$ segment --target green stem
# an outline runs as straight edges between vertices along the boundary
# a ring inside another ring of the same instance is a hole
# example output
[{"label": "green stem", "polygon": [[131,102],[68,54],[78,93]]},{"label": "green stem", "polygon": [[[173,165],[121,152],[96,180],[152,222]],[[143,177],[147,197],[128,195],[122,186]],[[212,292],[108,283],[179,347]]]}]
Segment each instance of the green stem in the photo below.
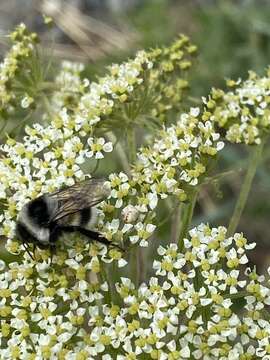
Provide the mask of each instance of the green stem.
[{"label": "green stem", "polygon": [[183,208],[183,203],[181,203],[177,200],[175,201],[178,201],[174,209],[173,213],[169,213],[171,214],[169,215],[172,219],[171,228],[171,238],[170,242],[172,243],[176,243],[176,245],[179,238],[180,230],[180,224],[181,226],[180,220]]},{"label": "green stem", "polygon": [[229,224],[228,229],[227,235],[232,236],[236,230],[240,220],[243,211],[246,204],[247,200],[251,187],[253,179],[256,173],[257,168],[261,158],[262,151],[264,144],[263,140],[260,145],[254,146],[250,155],[248,168],[238,198],[235,206],[234,211]]},{"label": "green stem", "polygon": [[234,294],[225,294],[224,295],[223,294],[224,298],[229,299],[241,299],[245,297],[250,295],[250,293],[246,291],[239,291],[238,293]]},{"label": "green stem", "polygon": [[130,250],[130,277],[132,280],[136,288],[138,287],[139,281],[138,263],[139,249],[139,245],[137,245],[137,246]]},{"label": "green stem", "polygon": [[136,144],[135,129],[130,125],[127,131],[127,140],[129,156],[129,160],[130,164],[134,164],[136,160]]},{"label": "green stem", "polygon": [[43,99],[44,106],[46,110],[50,117],[54,116],[53,115],[53,112],[51,107],[50,102],[47,96],[46,97],[44,94]]},{"label": "green stem", "polygon": [[[137,287],[139,283],[139,267],[143,269],[143,257],[138,245],[130,252],[130,277],[133,281],[133,282],[136,288]],[[128,129],[127,135],[127,139],[129,155],[129,160],[130,164],[134,164],[136,160],[136,142],[135,131],[131,124]]]},{"label": "green stem", "polygon": [[33,114],[33,110],[31,110],[21,121],[19,125],[17,124],[12,130],[9,135],[14,138],[21,133],[22,129],[24,129],[28,120],[30,119]]},{"label": "green stem", "polygon": [[3,122],[3,124],[0,129],[0,134],[4,131],[6,126],[7,126],[7,121],[6,120],[2,120]]},{"label": "green stem", "polygon": [[182,251],[184,246],[184,242],[183,241],[187,234],[192,218],[196,202],[199,188],[196,188],[191,195],[191,197],[190,201],[186,206],[184,210],[181,226],[179,238],[178,242],[179,250]]},{"label": "green stem", "polygon": [[111,297],[112,292],[111,285],[107,276],[107,274],[105,268],[103,264],[100,264],[100,276],[103,282],[106,282],[108,285],[108,291],[106,292],[104,292],[104,299],[106,304],[111,305],[112,300]]},{"label": "green stem", "polygon": [[118,157],[120,161],[124,171],[125,171],[127,175],[130,175],[130,166],[125,152],[120,142],[121,141],[117,141],[116,137],[113,132],[109,132],[107,135],[108,139],[113,143]]}]

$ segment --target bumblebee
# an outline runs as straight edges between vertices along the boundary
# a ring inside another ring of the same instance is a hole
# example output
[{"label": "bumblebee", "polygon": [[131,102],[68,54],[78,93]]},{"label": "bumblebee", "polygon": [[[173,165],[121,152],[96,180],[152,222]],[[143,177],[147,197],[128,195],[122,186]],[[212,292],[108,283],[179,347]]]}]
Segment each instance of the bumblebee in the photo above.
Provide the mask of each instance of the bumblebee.
[{"label": "bumblebee", "polygon": [[53,252],[55,251],[56,243],[63,233],[70,233],[77,232],[85,236],[90,239],[109,246],[118,246],[113,244],[100,234],[92,229],[96,222],[96,210],[95,206],[109,196],[110,190],[105,185],[105,180],[101,179],[89,179],[51,193],[46,193],[27,203],[23,206],[18,216],[16,227],[16,235],[21,240],[24,245],[30,243],[42,249],[49,249]]}]

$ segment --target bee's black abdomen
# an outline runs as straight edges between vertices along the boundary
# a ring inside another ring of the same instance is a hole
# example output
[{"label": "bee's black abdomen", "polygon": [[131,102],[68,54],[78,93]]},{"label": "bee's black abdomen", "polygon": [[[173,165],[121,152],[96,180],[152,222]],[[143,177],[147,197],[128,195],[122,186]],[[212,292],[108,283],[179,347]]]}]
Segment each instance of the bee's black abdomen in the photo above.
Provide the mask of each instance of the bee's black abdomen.
[{"label": "bee's black abdomen", "polygon": [[33,219],[34,222],[39,225],[46,224],[50,221],[50,217],[47,204],[44,197],[42,196],[30,202],[28,206],[28,214],[31,219]]},{"label": "bee's black abdomen", "polygon": [[80,226],[82,226],[82,227],[88,223],[91,217],[92,210],[90,209],[92,208],[85,208],[80,211],[81,217],[80,222]]}]

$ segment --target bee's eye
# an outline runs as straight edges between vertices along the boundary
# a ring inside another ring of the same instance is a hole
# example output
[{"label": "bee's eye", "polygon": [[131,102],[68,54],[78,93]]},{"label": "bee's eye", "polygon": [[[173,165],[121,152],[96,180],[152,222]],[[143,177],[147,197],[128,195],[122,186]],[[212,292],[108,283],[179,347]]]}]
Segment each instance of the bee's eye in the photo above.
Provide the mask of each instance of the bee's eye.
[{"label": "bee's eye", "polygon": [[30,203],[29,204],[28,209],[29,217],[35,222],[40,225],[45,224],[47,224],[49,221],[49,216],[48,207],[44,198],[43,197],[39,197],[41,198],[36,199]]}]

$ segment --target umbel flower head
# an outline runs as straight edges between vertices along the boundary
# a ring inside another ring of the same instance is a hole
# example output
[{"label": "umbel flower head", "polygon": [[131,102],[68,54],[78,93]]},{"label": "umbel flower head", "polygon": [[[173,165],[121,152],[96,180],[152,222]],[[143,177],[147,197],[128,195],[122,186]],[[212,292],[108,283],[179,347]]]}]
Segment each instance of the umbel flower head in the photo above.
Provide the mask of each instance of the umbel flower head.
[{"label": "umbel flower head", "polygon": [[240,78],[238,81],[228,80],[227,84],[232,90],[226,92],[218,89],[212,89],[211,93],[207,99],[204,99],[205,107],[204,118],[217,123],[219,127],[226,129],[226,139],[233,143],[256,144],[260,144],[262,138],[266,132],[269,132],[270,124],[269,102],[270,88],[269,69],[267,73],[264,77],[260,77],[254,72],[250,70],[248,79],[243,82]]},{"label": "umbel flower head", "polygon": [[[64,253],[52,267],[46,261],[33,263],[27,257],[21,262],[1,263],[0,274],[1,359],[97,359],[142,359],[146,356],[151,359],[248,359],[254,358],[269,359],[270,350],[269,346],[270,332],[268,313],[270,302],[269,278],[257,275],[254,270],[246,270],[245,275],[240,273],[241,264],[245,265],[248,261],[246,252],[256,246],[248,243],[241,233],[230,237],[226,237],[226,227],[211,228],[202,224],[189,232],[189,237],[184,239],[184,249],[180,253],[176,244],[159,247],[157,257],[153,264],[154,275],[137,289],[127,277],[121,277],[115,286],[117,302],[107,302],[108,283],[95,280],[93,276],[100,273],[102,259],[105,253],[103,249],[92,244],[76,243],[80,250],[80,256],[72,248],[67,259]],[[236,312],[238,301],[241,301],[242,310]]]},{"label": "umbel flower head", "polygon": [[[4,155],[0,162],[0,173],[1,177],[0,194],[2,206],[0,234],[8,239],[6,246],[7,250],[18,257],[16,262],[5,263],[1,262],[1,291],[0,296],[1,334],[1,358],[52,358],[57,354],[63,358],[89,358],[89,352],[84,349],[87,344],[92,344],[93,340],[87,337],[87,330],[92,324],[92,307],[102,302],[107,309],[111,306],[108,282],[104,278],[104,264],[116,260],[121,268],[125,263],[119,251],[90,244],[78,238],[69,246],[60,246],[51,264],[48,251],[35,252],[35,261],[30,258],[16,238],[14,233],[17,214],[25,203],[43,193],[50,192],[64,185],[70,185],[86,177],[81,167],[88,159],[102,159],[105,153],[113,150],[112,144],[94,133],[97,124],[106,120],[127,98],[131,98],[137,86],[144,82],[144,73],[152,68],[152,63],[145,52],[139,52],[135,59],[112,67],[108,76],[100,79],[98,83],[79,80],[80,67],[64,63],[63,70],[56,80],[60,90],[54,94],[50,116],[44,116],[45,125],[36,123],[32,126],[26,126],[25,135],[20,142],[10,138],[0,148]],[[130,221],[126,217],[124,228],[119,229],[120,225],[119,217],[111,216],[111,204],[101,204],[99,226],[110,241],[115,235],[121,242],[121,234],[126,234],[134,224],[135,234],[128,236],[136,242],[139,238],[146,241],[154,231],[156,226],[145,220],[145,213],[141,217],[136,207],[131,211],[138,214]],[[111,197],[120,213],[125,204],[123,199],[130,190],[129,178],[123,173],[109,176],[111,188]],[[108,343],[109,335],[106,331],[95,345],[97,354]],[[70,95],[70,81],[74,85],[73,91]],[[172,63],[177,64],[178,60],[174,59]],[[27,98],[22,104],[27,105]]]},{"label": "umbel flower head", "polygon": [[[160,201],[170,196],[175,196],[181,202],[190,200],[190,196],[195,186],[201,182],[210,162],[223,147],[224,143],[219,140],[220,136],[215,130],[211,122],[204,123],[200,117],[199,108],[191,108],[189,113],[181,115],[179,120],[176,124],[166,128],[159,132],[151,147],[142,147],[137,154],[137,160],[129,177],[122,172],[118,174],[110,174],[109,179],[109,185],[111,189],[111,194],[108,200],[101,206],[103,213],[99,218],[99,229],[104,233],[105,237],[115,241],[128,240],[133,244],[138,242],[142,246],[147,246],[150,237],[156,228],[154,211]],[[121,217],[124,221],[122,223],[118,222]]]},{"label": "umbel flower head", "polygon": [[[21,246],[14,239],[15,222],[17,214],[25,203],[41,194],[46,193],[81,180],[88,176],[82,169],[83,164],[96,162],[104,158],[105,153],[113,151],[113,144],[102,136],[96,134],[96,130],[110,125],[114,118],[114,114],[122,114],[125,101],[135,106],[134,111],[138,113],[135,108],[143,109],[138,93],[144,100],[145,96],[141,90],[157,86],[162,77],[168,71],[168,78],[174,70],[178,72],[189,68],[191,64],[183,66],[186,54],[191,55],[194,51],[187,37],[182,36],[169,48],[163,49],[160,53],[140,51],[134,59],[119,65],[112,65],[109,69],[109,74],[94,82],[79,79],[82,66],[65,62],[56,80],[58,90],[54,94],[50,113],[44,116],[45,125],[36,123],[32,126],[26,126],[23,141],[19,142],[11,138],[0,148],[5,156],[0,162],[0,173],[1,177],[0,194],[3,206],[1,219],[3,223],[0,234],[8,238],[7,247],[8,251],[18,254]],[[146,184],[142,183],[135,172],[130,180],[124,173],[108,176],[112,191],[110,199],[106,204],[102,204],[99,219],[99,229],[108,239],[120,241],[125,237],[132,242],[139,242],[144,245],[156,227],[149,218],[145,223],[147,211],[155,209],[160,193],[163,199],[169,193],[186,195],[183,189],[177,189],[176,180],[172,178],[172,174],[162,174],[153,181],[150,174],[158,163],[149,166]],[[195,169],[190,166],[191,155],[187,161],[188,174],[176,172],[175,177],[183,176],[186,182],[196,183],[196,178],[205,171],[205,166],[196,161]],[[130,197],[134,199],[138,222],[120,224],[121,210],[131,202]],[[174,172],[179,164],[171,153],[171,158],[166,155],[164,169]],[[209,137],[210,133],[197,141],[200,147],[207,140],[209,148],[213,145]],[[171,71],[163,65],[159,72],[159,62],[164,58],[170,61]],[[162,99],[158,100],[151,95],[152,102],[149,111]],[[185,120],[179,133],[179,138],[183,135],[187,121]],[[163,129],[160,141],[166,136],[167,128]],[[176,152],[182,151],[175,142],[174,148]],[[170,128],[171,136],[176,136]],[[216,153],[213,147],[212,156]],[[129,121],[136,120],[132,116]],[[173,165],[168,164],[172,159]],[[199,123],[198,119],[193,122]]]}]

